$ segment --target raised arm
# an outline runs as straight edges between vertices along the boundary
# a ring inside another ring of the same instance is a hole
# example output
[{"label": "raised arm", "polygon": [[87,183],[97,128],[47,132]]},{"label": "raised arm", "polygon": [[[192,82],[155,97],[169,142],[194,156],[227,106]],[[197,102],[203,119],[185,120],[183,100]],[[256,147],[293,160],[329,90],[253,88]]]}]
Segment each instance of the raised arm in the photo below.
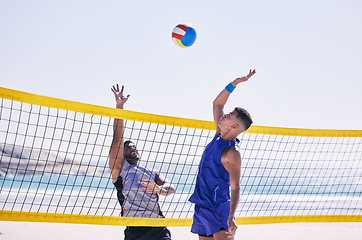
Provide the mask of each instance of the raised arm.
[{"label": "raised arm", "polygon": [[255,69],[253,70],[250,69],[249,74],[246,76],[242,76],[244,77],[237,78],[232,82],[224,89],[218,95],[213,102],[213,110],[214,122],[216,126],[216,133],[217,135],[220,131],[219,126],[218,128],[218,123],[220,119],[224,114],[224,107],[230,95],[230,94],[239,83],[244,82],[246,81],[256,73]]},{"label": "raised arm", "polygon": [[[111,172],[112,178],[112,183],[116,182],[124,165],[123,148],[123,132],[124,124],[123,119],[114,119],[113,132],[113,138],[109,155],[109,167]],[[123,109],[124,104],[128,99],[130,95],[124,96],[123,93],[124,87],[123,85],[120,92],[118,84],[111,89],[115,96],[116,104],[116,108]]]}]

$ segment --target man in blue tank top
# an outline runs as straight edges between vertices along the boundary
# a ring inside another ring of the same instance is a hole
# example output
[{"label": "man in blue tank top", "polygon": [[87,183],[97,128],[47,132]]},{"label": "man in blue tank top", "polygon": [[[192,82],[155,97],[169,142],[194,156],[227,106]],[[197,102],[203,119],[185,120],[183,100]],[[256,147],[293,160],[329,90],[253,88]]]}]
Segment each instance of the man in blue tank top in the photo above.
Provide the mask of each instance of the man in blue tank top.
[{"label": "man in blue tank top", "polygon": [[[139,155],[135,145],[132,141],[123,141],[123,132],[124,126],[123,119],[114,119],[113,133],[114,132],[111,148],[109,154],[109,167],[111,171],[112,180],[117,190],[117,196],[122,209],[121,215],[127,217],[161,218],[164,217],[159,207],[158,200],[158,195],[168,196],[176,191],[170,181],[165,178],[160,172],[148,168],[139,164]],[[171,235],[169,230],[165,227],[134,227],[130,226],[125,228],[125,240],[171,240]],[[117,87],[113,86],[112,91],[114,93],[116,101],[116,108],[123,109],[124,104],[128,99],[129,95],[124,97],[123,93],[124,87],[120,90],[117,83]]]},{"label": "man in blue tank top", "polygon": [[213,140],[206,146],[200,162],[199,169],[194,192],[190,198],[189,201],[195,204],[195,209],[191,231],[192,232],[199,235],[199,240],[216,239],[234,239],[237,227],[235,223],[235,213],[238,205],[240,193],[241,163],[241,156],[238,147],[239,140],[236,138],[240,133],[246,131],[252,123],[252,119],[246,110],[238,107],[228,114],[224,114],[224,107],[230,95],[238,84],[246,81],[255,74],[255,70],[250,70],[248,75],[243,77],[237,78],[226,86],[219,94],[213,102],[213,110],[214,120],[216,127],[216,133]]}]

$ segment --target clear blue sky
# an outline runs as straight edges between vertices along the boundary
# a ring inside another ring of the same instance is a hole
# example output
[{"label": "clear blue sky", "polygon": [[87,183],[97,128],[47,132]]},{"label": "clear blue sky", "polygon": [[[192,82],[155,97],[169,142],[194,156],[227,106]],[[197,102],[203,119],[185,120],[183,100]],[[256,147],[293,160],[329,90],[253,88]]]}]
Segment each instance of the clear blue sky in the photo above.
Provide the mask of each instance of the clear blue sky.
[{"label": "clear blue sky", "polygon": [[[362,0],[335,0],[273,1],[265,0],[243,1],[172,1],[166,0],[122,1],[118,0],[110,1],[72,0],[54,1],[0,0],[0,86],[32,93],[109,107],[114,107],[114,100],[110,88],[115,83],[124,84],[126,93],[132,94],[126,107],[130,110],[165,115],[206,120],[212,120],[211,102],[226,84],[238,76],[245,75],[251,67],[258,71],[250,81],[237,87],[226,106],[227,112],[236,106],[245,107],[252,115],[256,125],[286,127],[334,129],[362,129],[362,78],[360,73],[362,65]],[[176,46],[171,39],[171,31],[178,23],[189,23],[196,29],[198,36],[194,45],[186,50]]]}]

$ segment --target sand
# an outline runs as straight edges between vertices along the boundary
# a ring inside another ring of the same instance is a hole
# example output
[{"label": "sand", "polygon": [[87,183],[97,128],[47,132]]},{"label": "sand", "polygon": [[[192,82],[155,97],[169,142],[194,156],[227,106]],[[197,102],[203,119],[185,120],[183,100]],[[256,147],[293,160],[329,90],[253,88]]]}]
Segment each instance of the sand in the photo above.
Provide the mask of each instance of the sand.
[{"label": "sand", "polygon": [[[245,225],[239,226],[235,239],[245,240],[249,239],[256,240],[266,239],[271,240],[325,240],[362,240],[362,223],[292,223],[290,224],[275,224],[253,225]],[[116,226],[87,225],[81,224],[40,223],[20,222],[14,222],[0,221],[0,240],[19,240],[23,239],[30,240],[82,240],[119,239],[123,239],[123,233],[124,227]],[[171,227],[172,240],[188,240],[199,239],[196,235],[192,234],[189,227]]]}]

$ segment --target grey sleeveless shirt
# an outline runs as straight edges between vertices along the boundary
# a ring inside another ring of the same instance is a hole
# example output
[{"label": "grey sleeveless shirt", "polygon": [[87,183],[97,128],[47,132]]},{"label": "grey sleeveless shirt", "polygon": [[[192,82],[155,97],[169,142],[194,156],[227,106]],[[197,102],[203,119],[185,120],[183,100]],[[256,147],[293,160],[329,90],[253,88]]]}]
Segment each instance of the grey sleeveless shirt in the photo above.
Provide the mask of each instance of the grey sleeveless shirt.
[{"label": "grey sleeveless shirt", "polygon": [[132,217],[155,218],[159,218],[163,217],[161,212],[159,208],[158,199],[158,194],[148,193],[139,189],[145,187],[138,182],[144,179],[155,180],[156,174],[147,168],[141,165],[132,165],[125,161],[125,164],[122,170],[120,175],[123,180],[123,189],[122,191],[125,198],[122,208],[124,213],[123,217]]}]

